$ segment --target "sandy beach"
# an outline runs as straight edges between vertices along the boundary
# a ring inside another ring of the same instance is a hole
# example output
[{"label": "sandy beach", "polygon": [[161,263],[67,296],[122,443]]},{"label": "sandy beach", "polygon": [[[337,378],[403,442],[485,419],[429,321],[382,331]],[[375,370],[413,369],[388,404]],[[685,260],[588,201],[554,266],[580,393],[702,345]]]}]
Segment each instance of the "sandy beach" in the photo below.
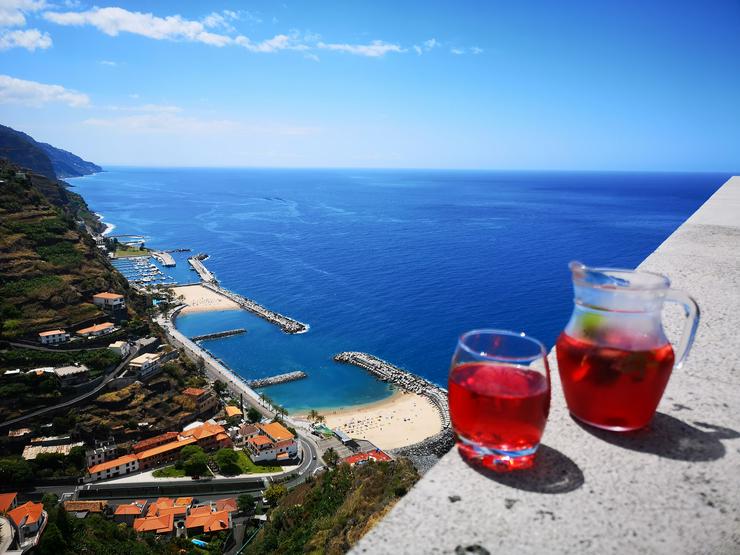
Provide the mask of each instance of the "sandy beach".
[{"label": "sandy beach", "polygon": [[327,426],[340,428],[353,438],[366,439],[383,449],[392,449],[416,443],[441,431],[442,425],[438,412],[427,398],[413,393],[397,392],[390,397],[372,404],[319,412],[325,416]]},{"label": "sandy beach", "polygon": [[232,310],[237,310],[241,308],[233,301],[223,296],[216,292],[201,285],[190,285],[171,288],[176,297],[183,296],[183,303],[188,305],[181,310],[180,314],[185,314],[197,312]]}]

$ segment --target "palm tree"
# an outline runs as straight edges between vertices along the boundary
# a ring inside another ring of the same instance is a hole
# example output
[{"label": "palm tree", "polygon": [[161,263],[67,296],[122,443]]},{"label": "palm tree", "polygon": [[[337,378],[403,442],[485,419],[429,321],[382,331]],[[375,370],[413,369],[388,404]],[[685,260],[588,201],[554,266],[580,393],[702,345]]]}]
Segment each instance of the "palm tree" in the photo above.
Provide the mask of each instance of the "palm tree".
[{"label": "palm tree", "polygon": [[317,414],[316,418],[316,422],[321,424],[325,423],[325,419],[326,420],[324,416],[320,414]]},{"label": "palm tree", "polygon": [[311,409],[308,414],[308,419],[311,421],[316,421],[319,415],[319,414],[315,409]]}]

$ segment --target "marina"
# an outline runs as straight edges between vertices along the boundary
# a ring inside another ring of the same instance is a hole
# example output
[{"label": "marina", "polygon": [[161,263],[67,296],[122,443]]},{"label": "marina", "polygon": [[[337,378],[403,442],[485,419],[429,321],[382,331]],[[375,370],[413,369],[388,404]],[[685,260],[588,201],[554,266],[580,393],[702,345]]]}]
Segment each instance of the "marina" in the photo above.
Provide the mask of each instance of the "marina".
[{"label": "marina", "polygon": [[165,273],[165,271],[152,262],[152,257],[148,255],[135,257],[117,258],[111,260],[112,265],[126,278],[128,282],[136,286],[159,285],[175,284],[175,279]]},{"label": "marina", "polygon": [[165,251],[153,251],[152,256],[158,260],[163,266],[168,267],[173,267],[177,265],[174,259],[171,254]]}]

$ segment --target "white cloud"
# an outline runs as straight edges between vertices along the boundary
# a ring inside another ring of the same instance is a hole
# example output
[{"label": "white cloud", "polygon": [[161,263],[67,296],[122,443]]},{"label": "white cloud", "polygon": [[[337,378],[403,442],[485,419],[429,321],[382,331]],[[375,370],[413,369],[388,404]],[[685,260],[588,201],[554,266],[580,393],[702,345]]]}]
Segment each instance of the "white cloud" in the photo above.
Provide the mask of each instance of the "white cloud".
[{"label": "white cloud", "polygon": [[318,48],[334,51],[338,51],[368,57],[381,57],[390,52],[401,53],[407,51],[399,45],[379,40],[375,40],[370,43],[362,45],[363,44],[329,43],[319,42],[317,45]]},{"label": "white cloud", "polygon": [[[259,22],[263,20],[248,12],[228,10],[211,13],[200,21],[186,19],[179,15],[160,17],[150,13],[134,12],[118,7],[95,8],[84,11],[46,11],[43,15],[48,21],[65,26],[91,26],[110,36],[116,36],[122,33],[129,33],[157,40],[165,40],[198,42],[219,47],[237,45],[256,53],[271,53],[285,50],[308,51],[317,49],[341,52],[368,57],[381,57],[389,53],[402,53],[408,51],[398,44],[375,40],[367,44],[330,43],[322,42],[317,35],[301,34],[296,31],[278,34],[265,40],[257,41],[243,35],[232,36],[235,30],[230,22],[240,20]],[[413,49],[427,51],[440,45],[433,37]],[[317,56],[305,56],[314,61]]]},{"label": "white cloud", "polygon": [[36,29],[29,29],[25,30],[17,30],[0,32],[0,51],[7,50],[13,48],[24,48],[29,51],[33,52],[37,49],[46,49],[52,46],[52,40],[48,33],[43,33]]},{"label": "white cloud", "polygon": [[24,14],[41,10],[47,6],[45,0],[0,0],[0,27],[21,27],[26,25],[26,20]]},{"label": "white cloud", "polygon": [[52,85],[19,79],[4,75],[0,75],[0,103],[17,104],[36,107],[49,103],[59,102],[72,107],[80,107],[89,105],[90,101],[88,95],[57,85]]},{"label": "white cloud", "polygon": [[233,40],[229,36],[208,32],[204,23],[185,19],[179,15],[163,17],[157,17],[150,13],[133,12],[117,7],[108,7],[79,12],[44,12],[44,16],[47,20],[60,25],[69,26],[79,26],[90,25],[110,36],[116,36],[123,32],[130,33],[158,40],[179,40],[199,42],[217,46],[223,46]]},{"label": "white cloud", "polygon": [[428,52],[437,47],[441,46],[440,42],[436,38],[432,38],[425,41],[420,45],[415,45],[411,48],[419,55],[423,54],[424,52]]},{"label": "white cloud", "polygon": [[482,53],[485,51],[481,48],[476,46],[474,46],[470,48],[471,53],[475,55],[477,55]]},{"label": "white cloud", "polygon": [[461,55],[465,54],[465,49],[459,48],[453,48],[449,51],[453,54],[457,55]]},{"label": "white cloud", "polygon": [[295,50],[304,51],[309,49],[309,46],[302,42],[298,34],[294,32],[291,35],[279,34],[270,39],[255,43],[250,39],[242,35],[235,38],[235,43],[245,48],[251,52],[270,53],[282,50]]},{"label": "white cloud", "polygon": [[113,61],[105,60],[101,60],[99,63],[102,65],[113,67],[115,67],[118,65],[117,62]]},{"label": "white cloud", "polygon": [[320,59],[318,55],[311,53],[306,53],[304,56],[304,58],[315,62],[320,62]]}]

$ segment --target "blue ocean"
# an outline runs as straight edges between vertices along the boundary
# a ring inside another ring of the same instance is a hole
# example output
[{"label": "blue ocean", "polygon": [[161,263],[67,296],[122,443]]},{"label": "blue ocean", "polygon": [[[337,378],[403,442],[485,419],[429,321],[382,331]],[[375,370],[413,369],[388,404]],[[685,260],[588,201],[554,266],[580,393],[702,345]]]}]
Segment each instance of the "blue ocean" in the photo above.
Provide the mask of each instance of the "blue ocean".
[{"label": "blue ocean", "polygon": [[[171,169],[113,167],[100,174],[70,180],[92,208],[116,227],[112,234],[144,234],[147,246],[160,249],[188,248],[211,255],[206,264],[224,286],[312,326],[306,335],[285,335],[276,327],[242,311],[189,314],[176,320],[179,329],[189,336],[243,326],[249,333],[203,344],[236,371],[249,379],[300,369],[308,373],[308,379],[269,388],[270,397],[292,410],[346,406],[378,400],[390,394],[389,387],[357,368],[335,364],[331,356],[346,349],[369,352],[443,385],[458,334],[472,328],[491,327],[525,331],[551,346],[570,315],[572,298],[567,263],[575,259],[594,265],[634,267],[650,254],[730,176],[725,174],[512,172],[399,170]],[[181,282],[196,281],[182,254],[173,274]]]}]

